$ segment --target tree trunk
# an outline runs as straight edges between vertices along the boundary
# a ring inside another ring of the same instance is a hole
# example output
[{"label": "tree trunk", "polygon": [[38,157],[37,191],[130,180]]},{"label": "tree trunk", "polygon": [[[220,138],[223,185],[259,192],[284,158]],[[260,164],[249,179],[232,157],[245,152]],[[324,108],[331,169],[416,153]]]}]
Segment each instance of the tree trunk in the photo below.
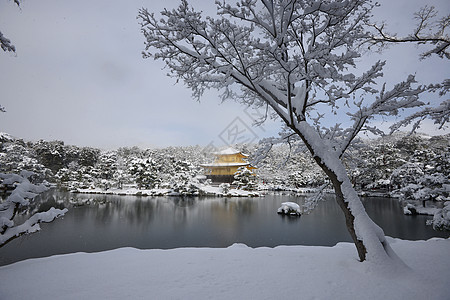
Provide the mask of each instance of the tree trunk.
[{"label": "tree trunk", "polygon": [[[383,262],[396,260],[403,264],[396,254],[393,252],[385,238],[383,230],[370,219],[365,210],[359,197],[353,187],[348,177],[343,180],[342,173],[331,170],[324,164],[319,164],[326,173],[333,185],[335,193],[336,201],[344,214],[346,223],[347,229],[356,247],[360,262],[365,261],[368,257],[369,253],[372,261]],[[344,167],[340,161],[339,162],[342,168]]]},{"label": "tree trunk", "polygon": [[367,250],[362,240],[358,238],[357,233],[356,235],[354,220],[355,222],[355,217],[349,207],[349,203],[345,201],[345,197],[342,190],[342,182],[338,180],[337,174],[324,165],[320,157],[315,156],[314,158],[319,165],[326,174],[332,183],[335,193],[336,201],[339,206],[344,214],[345,218],[346,224],[347,229],[356,247],[360,261],[365,261],[366,259]]},{"label": "tree trunk", "polygon": [[311,153],[316,162],[328,176],[332,183],[335,191],[336,200],[344,214],[348,231],[356,247],[360,261],[370,260],[373,262],[381,264],[388,262],[391,264],[396,260],[398,266],[405,266],[404,264],[390,247],[385,238],[383,230],[371,220],[366,211],[347,174],[347,171],[337,153],[331,146],[324,141],[310,125],[304,121],[297,124],[293,129],[300,136]]},{"label": "tree trunk", "polygon": [[344,213],[347,229],[357,249],[358,255],[361,262],[366,260],[366,256],[367,250],[362,240],[358,239],[357,235],[356,235],[354,222],[355,218],[349,208],[348,202],[344,202],[344,197],[341,186],[343,182],[339,182],[336,175],[328,171],[329,174],[327,174],[331,181],[333,185],[335,192],[336,201],[343,212]]}]

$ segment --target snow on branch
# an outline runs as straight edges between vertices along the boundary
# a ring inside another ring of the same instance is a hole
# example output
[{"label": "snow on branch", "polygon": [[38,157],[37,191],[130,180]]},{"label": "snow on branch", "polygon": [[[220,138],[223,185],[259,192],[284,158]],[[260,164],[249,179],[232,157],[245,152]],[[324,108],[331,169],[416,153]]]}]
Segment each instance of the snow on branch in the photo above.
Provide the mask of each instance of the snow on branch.
[{"label": "snow on branch", "polygon": [[414,17],[417,21],[416,27],[411,34],[404,37],[398,37],[394,34],[389,34],[385,29],[385,24],[378,25],[374,24],[370,25],[375,29],[375,32],[368,43],[382,45],[392,43],[414,43],[432,45],[431,49],[426,51],[421,54],[422,59],[426,58],[434,54],[441,58],[445,58],[450,59],[450,53],[448,49],[450,45],[450,38],[447,32],[450,22],[450,15],[447,15],[439,19],[437,17],[437,12],[434,6],[425,6],[415,13]]},{"label": "snow on branch", "polygon": [[317,205],[318,205],[320,201],[324,201],[325,199],[324,197],[326,193],[326,189],[329,187],[329,183],[325,183],[316,189],[316,191],[311,195],[307,197],[303,205],[302,210],[304,214],[308,214],[312,212]]},{"label": "snow on branch", "polygon": [[1,33],[3,32],[0,32],[0,47],[1,47],[3,51],[8,52],[15,52],[15,46],[10,43],[12,42]]},{"label": "snow on branch", "polygon": [[345,151],[356,137],[360,131],[364,129],[376,134],[383,133],[378,129],[367,125],[366,122],[370,119],[377,115],[397,115],[400,109],[419,107],[424,105],[424,102],[418,100],[420,94],[424,92],[426,88],[421,86],[414,88],[412,85],[416,83],[414,76],[410,75],[405,81],[397,84],[391,90],[387,91],[385,83],[375,101],[368,106],[363,106],[362,101],[356,104],[359,109],[353,113],[349,112],[347,114],[354,122],[352,127],[345,130],[345,139],[340,143],[339,156],[341,158]]},{"label": "snow on branch", "polygon": [[[206,88],[221,88],[230,85],[232,79],[246,86],[252,87],[248,79],[253,75],[249,73],[259,71],[257,59],[253,58],[252,52],[246,43],[253,28],[238,26],[226,19],[214,20],[210,18],[202,19],[201,14],[193,11],[188,5],[187,1],[183,1],[178,8],[171,11],[166,10],[161,13],[165,18],[158,21],[152,13],[145,9],[141,9],[139,15],[143,33],[146,38],[146,51],[143,53],[144,57],[152,57],[163,60],[169,67],[171,71],[170,75],[183,80],[193,91],[193,95],[197,98],[201,96]],[[152,48],[159,49],[154,53],[148,50]]]},{"label": "snow on branch", "polygon": [[390,128],[392,133],[402,127],[405,127],[412,124],[411,133],[415,132],[420,126],[421,122],[428,118],[432,119],[439,129],[444,128],[450,119],[450,98],[441,103],[438,107],[427,107],[420,111],[411,115],[400,121],[394,124]]},{"label": "snow on branch", "polygon": [[0,173],[0,177],[3,185],[16,186],[9,197],[5,201],[0,204],[0,247],[20,235],[32,233],[40,230],[39,222],[51,222],[55,219],[65,214],[69,210],[65,209],[56,209],[52,207],[51,209],[45,212],[37,213],[33,215],[23,223],[19,225],[15,225],[14,220],[20,209],[27,207],[34,198],[39,194],[49,189],[43,185],[36,185],[31,183],[28,178],[29,176],[33,175],[32,172],[22,172],[21,175],[13,174],[6,174]]},{"label": "snow on branch", "polygon": [[[206,88],[224,88],[229,96],[229,86],[237,82],[244,88],[240,97],[246,104],[252,104],[257,99],[268,102],[278,112],[287,108],[290,97],[294,97],[297,93],[290,84],[299,83],[302,91],[306,91],[305,97],[297,97],[298,102],[303,105],[303,109],[296,108],[297,114],[304,114],[306,107],[311,107],[308,102],[317,103],[309,95],[313,85],[320,89],[324,89],[329,79],[345,81],[350,77],[339,77],[339,71],[345,69],[347,65],[354,66],[354,61],[359,55],[353,48],[354,38],[365,35],[361,22],[369,16],[365,1],[355,1],[350,5],[335,2],[306,4],[301,1],[282,2],[274,1],[245,1],[239,2],[237,7],[217,1],[218,13],[223,18],[215,19],[211,17],[204,18],[183,0],[179,8],[161,12],[162,17],[159,21],[154,14],[145,9],[141,9],[138,17],[147,43],[143,56],[164,60],[170,71],[170,75],[182,80],[192,89],[194,97],[199,98]],[[283,78],[288,81],[278,85],[266,84]],[[332,92],[333,97],[341,96],[342,92]],[[337,55],[334,51],[342,52],[345,48],[349,50]]]},{"label": "snow on branch", "polygon": [[412,85],[416,83],[415,77],[410,74],[406,80],[397,84],[390,90],[386,92],[386,85],[385,83],[376,99],[362,114],[367,116],[382,115],[397,115],[400,109],[412,108],[424,105],[423,102],[418,100],[420,94],[426,90],[422,85],[414,89]]},{"label": "snow on branch", "polygon": [[[0,32],[0,47],[3,51],[8,52],[14,52],[16,51],[15,47],[8,38],[5,37],[1,31]],[[20,6],[20,1],[18,0],[14,0],[14,2],[19,8]],[[0,111],[2,111],[4,112],[4,108],[3,111],[1,106],[0,107]]]}]

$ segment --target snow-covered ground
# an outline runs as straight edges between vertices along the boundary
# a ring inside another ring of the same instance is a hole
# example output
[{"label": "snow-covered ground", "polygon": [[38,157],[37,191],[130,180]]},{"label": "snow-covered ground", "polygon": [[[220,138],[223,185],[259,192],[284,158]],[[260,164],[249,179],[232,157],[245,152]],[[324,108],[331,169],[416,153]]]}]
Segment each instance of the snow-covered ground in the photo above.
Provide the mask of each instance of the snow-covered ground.
[{"label": "snow-covered ground", "polygon": [[431,239],[427,241],[408,241],[388,238],[392,247],[410,268],[401,270],[376,265],[368,262],[359,263],[353,243],[340,243],[333,247],[291,246],[282,246],[274,248],[250,248],[239,243],[227,248],[185,248],[166,250],[140,250],[132,248],[124,248],[98,253],[79,253],[27,260],[6,266],[0,267],[0,299],[207,299],[406,299],[450,299],[450,261],[448,257],[450,250],[450,239]]}]

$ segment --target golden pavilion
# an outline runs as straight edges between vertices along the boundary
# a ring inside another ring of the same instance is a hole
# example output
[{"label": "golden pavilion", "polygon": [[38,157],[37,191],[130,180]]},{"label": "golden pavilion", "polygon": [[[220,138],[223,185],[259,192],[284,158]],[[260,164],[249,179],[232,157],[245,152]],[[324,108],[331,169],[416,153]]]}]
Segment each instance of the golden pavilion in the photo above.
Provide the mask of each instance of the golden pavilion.
[{"label": "golden pavilion", "polygon": [[214,163],[208,164],[201,164],[202,167],[205,168],[205,175],[209,178],[216,182],[232,182],[234,178],[234,175],[239,167],[245,167],[250,170],[257,169],[253,166],[247,161],[248,155],[241,152],[231,147],[214,153],[212,154],[216,157]]}]

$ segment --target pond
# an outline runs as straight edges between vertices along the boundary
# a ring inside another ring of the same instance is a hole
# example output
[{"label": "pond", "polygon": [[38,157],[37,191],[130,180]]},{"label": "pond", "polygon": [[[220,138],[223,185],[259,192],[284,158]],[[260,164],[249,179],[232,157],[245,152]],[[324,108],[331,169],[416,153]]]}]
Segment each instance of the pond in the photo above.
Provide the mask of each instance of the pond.
[{"label": "pond", "polygon": [[[331,246],[342,241],[352,241],[345,226],[344,217],[332,195],[320,203],[310,214],[299,217],[280,216],[276,212],[281,203],[288,201],[301,203],[305,198],[291,195],[271,194],[255,198],[204,198],[150,197],[72,194],[54,190],[42,196],[41,206],[52,206],[58,203],[69,208],[69,212],[62,218],[48,224],[41,224],[41,232],[15,239],[0,249],[0,266],[29,258],[50,256],[57,254],[80,252],[95,252],[124,247],[133,247],[143,249],[165,249],[183,247],[226,247],[236,243],[244,243],[251,247],[274,247],[280,245],[314,245]],[[438,232],[424,224],[431,216],[403,216],[401,203],[397,199],[367,197],[362,199],[368,213],[374,221],[384,229],[386,235],[410,240],[427,239],[434,237],[449,237],[449,232]],[[72,207],[69,200],[81,201],[90,198],[90,205]]]}]

